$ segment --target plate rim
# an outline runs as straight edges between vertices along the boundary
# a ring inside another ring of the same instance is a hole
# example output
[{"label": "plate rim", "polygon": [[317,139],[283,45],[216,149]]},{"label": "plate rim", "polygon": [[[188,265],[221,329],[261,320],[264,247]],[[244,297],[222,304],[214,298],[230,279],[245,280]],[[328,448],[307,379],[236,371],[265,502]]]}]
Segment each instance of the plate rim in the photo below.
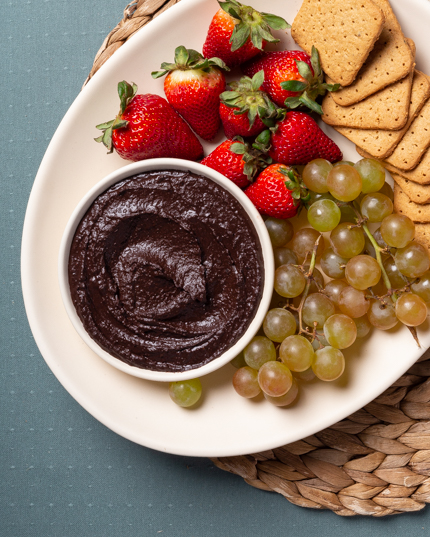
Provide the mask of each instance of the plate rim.
[{"label": "plate rim", "polygon": [[[23,232],[21,244],[21,281],[25,309],[30,327],[36,343],[45,361],[61,384],[76,401],[96,419],[118,434],[138,444],[165,452],[188,456],[223,456],[244,454],[226,448],[223,453],[206,451],[202,454],[202,449],[194,450],[188,446],[184,449],[170,449],[164,445],[160,445],[157,441],[145,442],[135,434],[131,434],[119,424],[112,425],[108,416],[86,399],[84,394],[65,377],[56,361],[51,355],[47,342],[43,340],[36,316],[33,311],[34,307],[29,296],[30,278],[28,263],[33,246],[30,242],[30,232],[31,214],[36,204],[45,170],[49,165],[49,159],[55,147],[56,134],[61,128],[66,118],[81,99],[85,93],[81,92],[69,108],[56,130],[41,163],[31,190],[24,221]],[[164,18],[173,17],[177,10],[186,5],[200,4],[206,0],[181,0],[140,30],[139,33],[147,31],[150,25],[155,29],[157,25],[164,23]],[[128,50],[138,37],[138,32],[115,53],[118,62],[121,55],[126,55]],[[322,420],[321,430],[345,418],[344,412],[339,410],[338,414],[326,421]],[[110,66],[107,61],[86,85],[91,88]],[[392,384],[396,379],[389,378],[382,389],[378,389],[369,394],[367,403],[371,401],[378,395]],[[430,4],[423,4],[423,0],[410,0],[410,4],[427,9],[428,16],[430,16]],[[257,447],[253,446],[251,451],[260,451],[271,448],[267,447],[267,441],[262,440]],[[407,370],[425,350],[420,350],[418,356],[404,369]],[[287,442],[298,440],[304,437],[301,433],[300,438],[296,438]]]}]

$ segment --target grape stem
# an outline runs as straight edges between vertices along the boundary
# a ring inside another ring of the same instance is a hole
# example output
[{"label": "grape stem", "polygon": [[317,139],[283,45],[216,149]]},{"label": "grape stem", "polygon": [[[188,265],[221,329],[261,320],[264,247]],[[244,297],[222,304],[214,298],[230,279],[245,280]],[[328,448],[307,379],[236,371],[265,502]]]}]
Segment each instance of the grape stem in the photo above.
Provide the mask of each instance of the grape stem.
[{"label": "grape stem", "polygon": [[[397,302],[398,297],[397,293],[394,291],[392,289],[391,283],[384,266],[382,260],[381,253],[386,249],[379,246],[369,229],[366,222],[367,220],[363,218],[360,212],[356,206],[356,202],[349,203],[357,216],[357,225],[362,227],[362,228],[366,234],[375,250],[376,259],[381,269],[381,272],[384,283],[387,288],[388,294],[390,296],[393,303]],[[419,347],[421,348],[416,329],[417,328],[408,326],[409,331]]]},{"label": "grape stem", "polygon": [[[319,340],[315,325],[311,333],[307,327],[303,327],[302,312],[306,299],[308,295],[312,280],[312,276],[316,263],[316,256],[319,243],[322,236],[321,234],[315,242],[312,251],[311,261],[310,262],[308,271],[304,274],[306,278],[306,285],[302,295],[300,303],[296,309],[294,306],[287,304],[287,307],[294,310],[298,313],[299,321],[299,330],[298,335],[303,334],[307,336],[312,338],[312,342],[315,339]],[[307,258],[307,254],[304,262],[305,263]]]}]

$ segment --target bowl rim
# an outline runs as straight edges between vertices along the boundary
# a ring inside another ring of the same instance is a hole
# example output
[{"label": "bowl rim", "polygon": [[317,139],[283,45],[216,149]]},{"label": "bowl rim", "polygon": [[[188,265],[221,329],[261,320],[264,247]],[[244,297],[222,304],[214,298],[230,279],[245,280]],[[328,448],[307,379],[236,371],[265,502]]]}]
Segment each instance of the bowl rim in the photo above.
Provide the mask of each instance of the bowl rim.
[{"label": "bowl rim", "polygon": [[[61,240],[58,259],[58,277],[62,301],[70,321],[78,334],[90,349],[108,363],[117,369],[132,376],[148,380],[162,382],[172,382],[201,377],[219,369],[228,363],[241,352],[257,333],[261,326],[269,307],[272,296],[274,277],[274,260],[270,237],[262,217],[246,194],[232,181],[217,171],[197,162],[172,158],[158,158],[130,163],[110,173],[93,186],[79,201],[66,224]],[[68,263],[71,244],[77,227],[94,200],[102,193],[113,185],[133,175],[143,172],[176,169],[190,171],[205,176],[223,188],[237,199],[247,213],[256,232],[260,244],[263,261],[263,287],[259,305],[253,319],[245,332],[237,342],[218,357],[199,367],[184,371],[172,372],[156,371],[135,366],[126,363],[110,354],[99,346],[97,342],[89,336],[76,312],[70,293],[68,275]]]}]

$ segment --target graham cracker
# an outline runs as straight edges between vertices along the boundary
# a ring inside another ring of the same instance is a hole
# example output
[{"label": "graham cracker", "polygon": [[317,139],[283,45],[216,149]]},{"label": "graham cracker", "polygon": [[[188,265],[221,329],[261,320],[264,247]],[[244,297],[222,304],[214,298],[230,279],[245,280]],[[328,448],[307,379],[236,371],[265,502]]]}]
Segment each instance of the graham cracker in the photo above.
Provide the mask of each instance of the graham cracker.
[{"label": "graham cracker", "polygon": [[416,223],[415,226],[415,240],[427,248],[430,256],[430,224],[426,223]]},{"label": "graham cracker", "polygon": [[342,88],[333,95],[334,102],[345,107],[358,102],[406,76],[414,67],[414,58],[406,42],[400,26],[388,0],[372,0],[383,11],[385,19],[381,33],[374,47],[353,83],[346,88]]},{"label": "graham cracker", "polygon": [[430,204],[421,205],[416,203],[409,198],[396,182],[394,184],[394,211],[409,217],[412,221],[420,223],[430,223]]},{"label": "graham cracker", "polygon": [[291,34],[296,43],[306,52],[311,55],[312,45],[318,49],[323,71],[335,82],[347,87],[353,82],[381,33],[385,19],[383,11],[370,0],[304,0],[300,9],[292,25]]},{"label": "graham cracker", "polygon": [[409,75],[404,78],[359,102],[350,106],[340,106],[335,101],[333,93],[329,92],[323,100],[322,107],[323,111],[322,120],[328,125],[353,128],[366,130],[381,129],[392,131],[396,131],[402,129],[408,121],[408,113],[410,105],[410,98],[412,85],[413,71]]},{"label": "graham cracker", "polygon": [[394,173],[390,173],[393,179],[404,193],[408,196],[409,199],[417,204],[421,205],[430,203],[430,185],[422,185],[406,179],[399,175]]},{"label": "graham cracker", "polygon": [[[385,160],[376,159],[391,173],[396,173],[404,178],[419,184],[424,185],[430,184],[430,148],[425,153],[422,159],[418,165],[413,170],[409,171],[403,171],[389,164]],[[360,147],[356,146],[356,150],[361,157],[366,158],[374,158],[370,154],[362,150]]]},{"label": "graham cracker", "polygon": [[392,154],[384,160],[391,165],[403,171],[409,171],[415,168],[419,163],[430,144],[430,99],[427,100],[392,153]]},{"label": "graham cracker", "polygon": [[358,146],[373,158],[385,159],[392,154],[395,148],[399,143],[408,129],[410,125],[420,111],[424,104],[430,96],[430,78],[420,71],[415,70],[413,74],[412,86],[409,106],[408,119],[404,127],[397,131],[390,131],[379,129],[356,129],[344,127],[335,127],[335,129]]}]

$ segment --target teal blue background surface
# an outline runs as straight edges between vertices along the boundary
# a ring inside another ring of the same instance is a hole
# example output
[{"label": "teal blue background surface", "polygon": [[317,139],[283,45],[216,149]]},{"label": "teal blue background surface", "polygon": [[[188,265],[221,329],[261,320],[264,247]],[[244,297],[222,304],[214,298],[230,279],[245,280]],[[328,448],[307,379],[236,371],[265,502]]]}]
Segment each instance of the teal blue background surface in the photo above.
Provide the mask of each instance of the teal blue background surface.
[{"label": "teal blue background surface", "polygon": [[1,149],[0,273],[1,279],[0,317],[1,329],[0,392],[1,448],[0,469],[0,536],[5,537],[99,537],[122,536],[202,537],[311,535],[353,537],[361,535],[426,536],[430,534],[430,506],[420,512],[379,519],[361,517],[341,518],[328,511],[314,511],[294,506],[278,494],[259,491],[249,486],[239,477],[219,470],[207,459],[172,456],[138,446],[110,431],[81,408],[59,383],[45,363],[34,341],[26,318],[20,284],[20,244],[26,205],[38,167],[58,124],[80,90],[92,65],[94,57],[104,38],[122,17],[125,0],[27,0],[3,0],[0,4],[1,33],[0,37]]}]

